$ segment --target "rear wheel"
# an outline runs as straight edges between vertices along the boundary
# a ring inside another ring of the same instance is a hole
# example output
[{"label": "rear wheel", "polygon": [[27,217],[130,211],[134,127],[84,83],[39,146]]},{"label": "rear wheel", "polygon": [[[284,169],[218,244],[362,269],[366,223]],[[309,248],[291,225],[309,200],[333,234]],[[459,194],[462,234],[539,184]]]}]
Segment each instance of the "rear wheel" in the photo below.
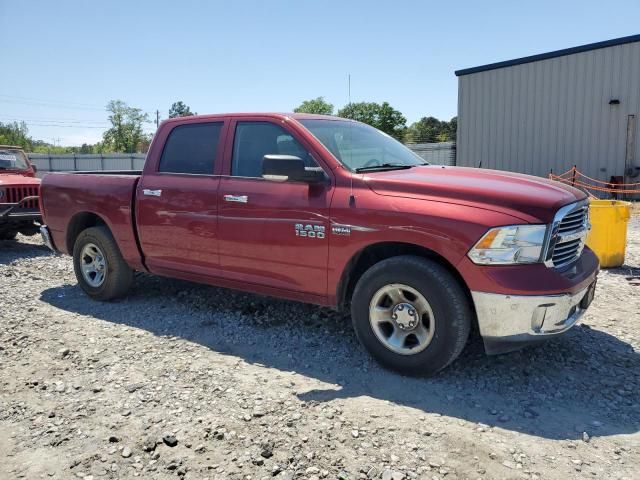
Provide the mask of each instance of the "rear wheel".
[{"label": "rear wheel", "polygon": [[400,256],[381,261],[365,272],[356,285],[352,300],[352,318],[357,337],[373,357],[386,367],[408,374],[433,374],[449,365],[462,351],[469,335],[472,313],[466,295],[456,279],[444,268],[435,262],[416,256]]},{"label": "rear wheel", "polygon": [[91,297],[98,300],[111,300],[125,295],[133,281],[133,271],[125,262],[109,229],[103,226],[88,228],[80,233],[75,243],[73,251],[74,270],[79,284],[84,291]]}]

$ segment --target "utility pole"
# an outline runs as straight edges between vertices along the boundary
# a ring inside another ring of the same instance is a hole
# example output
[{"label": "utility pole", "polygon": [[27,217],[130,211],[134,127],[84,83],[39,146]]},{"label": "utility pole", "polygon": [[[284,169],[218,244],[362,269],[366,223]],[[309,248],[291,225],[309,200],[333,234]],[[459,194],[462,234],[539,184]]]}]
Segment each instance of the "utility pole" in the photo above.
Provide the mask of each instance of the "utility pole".
[{"label": "utility pole", "polygon": [[159,110],[156,110],[156,129],[158,129],[159,125]]}]

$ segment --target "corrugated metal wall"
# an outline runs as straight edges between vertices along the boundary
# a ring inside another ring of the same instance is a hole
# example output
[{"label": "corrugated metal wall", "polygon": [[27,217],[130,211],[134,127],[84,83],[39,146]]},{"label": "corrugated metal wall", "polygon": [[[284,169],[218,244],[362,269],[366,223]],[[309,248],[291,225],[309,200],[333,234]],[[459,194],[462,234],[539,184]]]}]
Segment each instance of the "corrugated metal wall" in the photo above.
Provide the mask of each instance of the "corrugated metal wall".
[{"label": "corrugated metal wall", "polygon": [[145,154],[119,154],[115,153],[111,154],[66,154],[54,155],[30,153],[28,155],[31,162],[38,168],[39,172],[58,171],[75,171],[98,170],[142,170],[146,156]]},{"label": "corrugated metal wall", "polygon": [[[459,83],[457,149],[457,165],[491,168],[547,176],[552,168],[555,174],[568,170],[575,164],[584,173],[595,178],[608,181],[612,175],[624,175],[628,115],[640,115],[640,43],[631,43],[460,76]],[[636,164],[640,163],[640,142],[636,142],[635,149]],[[620,105],[609,105],[610,99],[620,99]]]}]

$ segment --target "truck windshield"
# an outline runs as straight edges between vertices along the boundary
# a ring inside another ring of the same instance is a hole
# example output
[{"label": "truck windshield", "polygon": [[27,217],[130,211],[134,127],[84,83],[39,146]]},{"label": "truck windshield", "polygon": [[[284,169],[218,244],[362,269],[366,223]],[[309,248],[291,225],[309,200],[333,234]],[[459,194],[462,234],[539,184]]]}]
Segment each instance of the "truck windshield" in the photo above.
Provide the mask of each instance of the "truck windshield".
[{"label": "truck windshield", "polygon": [[0,148],[0,170],[27,170],[29,166],[27,159],[25,155],[22,151],[13,149]]},{"label": "truck windshield", "polygon": [[392,137],[368,125],[353,121],[344,120],[302,119],[298,121],[308,130],[347,168],[352,171],[368,171],[410,168],[414,166],[428,164],[424,160]]}]

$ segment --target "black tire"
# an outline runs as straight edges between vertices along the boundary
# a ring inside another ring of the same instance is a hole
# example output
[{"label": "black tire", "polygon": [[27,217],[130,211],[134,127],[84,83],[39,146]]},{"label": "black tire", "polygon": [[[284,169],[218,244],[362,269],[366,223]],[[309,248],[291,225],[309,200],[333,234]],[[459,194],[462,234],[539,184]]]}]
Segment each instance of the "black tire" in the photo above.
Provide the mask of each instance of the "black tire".
[{"label": "black tire", "polygon": [[[433,261],[420,257],[407,255],[390,258],[377,263],[364,273],[357,283],[352,297],[351,310],[353,325],[358,339],[374,358],[385,367],[407,374],[416,375],[432,375],[446,367],[457,358],[464,348],[468,338],[473,315],[466,295],[460,284],[445,268]],[[426,299],[433,313],[433,336],[423,351],[404,355],[394,352],[383,343],[374,332],[369,317],[369,308],[375,294],[382,288],[392,284],[402,284],[413,288]]]},{"label": "black tire", "polygon": [[17,231],[9,230],[3,230],[5,231],[0,231],[0,240],[14,240],[16,237],[18,232]]},{"label": "black tire", "polygon": [[[115,299],[124,296],[131,287],[133,280],[133,271],[124,260],[114,239],[108,228],[104,226],[87,228],[79,234],[73,247],[73,257],[74,269],[78,283],[85,293],[94,299],[103,301]],[[90,285],[84,277],[81,268],[81,253],[86,245],[91,243],[96,245],[104,255],[106,262],[104,281],[97,287]]]}]

